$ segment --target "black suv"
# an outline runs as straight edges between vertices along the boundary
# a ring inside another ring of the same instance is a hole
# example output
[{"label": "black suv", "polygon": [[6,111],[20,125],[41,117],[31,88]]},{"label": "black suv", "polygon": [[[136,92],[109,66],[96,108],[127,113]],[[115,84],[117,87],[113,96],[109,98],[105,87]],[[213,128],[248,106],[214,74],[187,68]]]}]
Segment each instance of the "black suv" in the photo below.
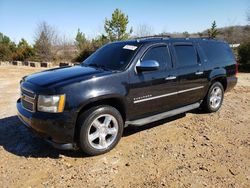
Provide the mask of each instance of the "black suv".
[{"label": "black suv", "polygon": [[139,126],[201,107],[208,112],[215,112],[221,107],[224,93],[234,87],[237,81],[237,64],[233,54],[228,44],[222,41],[207,39],[146,38],[134,40],[110,43],[99,49],[81,64],[76,66],[57,68],[30,75],[21,79],[21,97],[17,102],[18,116],[23,123],[56,147],[63,149],[73,149],[80,148],[89,155],[95,155],[104,153],[114,148],[122,136],[124,127],[131,125]]}]

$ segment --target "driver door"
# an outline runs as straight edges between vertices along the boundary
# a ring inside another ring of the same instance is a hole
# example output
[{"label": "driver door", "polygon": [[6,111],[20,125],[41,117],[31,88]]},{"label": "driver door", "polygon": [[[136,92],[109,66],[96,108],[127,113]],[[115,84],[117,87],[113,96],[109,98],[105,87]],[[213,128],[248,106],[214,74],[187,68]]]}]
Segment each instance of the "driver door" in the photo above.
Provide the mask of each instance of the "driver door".
[{"label": "driver door", "polygon": [[177,85],[176,72],[173,67],[168,47],[166,44],[154,45],[147,48],[140,59],[141,62],[147,60],[156,60],[159,64],[159,69],[154,71],[150,71],[140,72],[135,71],[135,74],[131,77],[130,84],[130,90],[129,95],[131,107],[132,116],[136,119],[142,118],[152,114],[153,113],[157,113],[168,110],[176,108],[177,92]]}]

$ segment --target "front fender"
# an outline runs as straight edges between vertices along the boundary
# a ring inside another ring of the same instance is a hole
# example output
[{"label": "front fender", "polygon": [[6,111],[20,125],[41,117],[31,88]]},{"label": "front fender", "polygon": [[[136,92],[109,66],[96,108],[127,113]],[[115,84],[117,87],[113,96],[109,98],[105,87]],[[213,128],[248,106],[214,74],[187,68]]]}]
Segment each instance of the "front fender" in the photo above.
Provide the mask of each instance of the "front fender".
[{"label": "front fender", "polygon": [[66,93],[66,100],[65,109],[72,110],[79,112],[82,107],[83,107],[90,103],[98,101],[98,100],[111,99],[113,98],[118,99],[124,103],[126,102],[126,97],[128,93],[128,86],[127,79],[128,81],[127,74],[125,73],[118,73],[112,75],[94,78],[71,84],[63,88],[59,88],[61,89],[60,93]]},{"label": "front fender", "polygon": [[106,94],[104,95],[100,95],[95,97],[89,98],[90,99],[84,101],[80,104],[79,105],[77,109],[77,112],[80,112],[81,110],[82,109],[90,104],[95,103],[101,101],[110,100],[119,101],[119,103],[123,105],[124,108],[126,103],[126,99],[125,97],[120,95],[121,94]]}]

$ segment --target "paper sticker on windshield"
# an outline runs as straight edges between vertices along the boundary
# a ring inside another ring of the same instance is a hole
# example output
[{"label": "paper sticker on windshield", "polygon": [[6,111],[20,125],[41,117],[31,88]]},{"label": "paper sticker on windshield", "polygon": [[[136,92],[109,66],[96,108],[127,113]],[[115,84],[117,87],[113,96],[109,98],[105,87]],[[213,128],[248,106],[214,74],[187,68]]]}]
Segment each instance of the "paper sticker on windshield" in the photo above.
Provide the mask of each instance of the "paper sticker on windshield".
[{"label": "paper sticker on windshield", "polygon": [[122,48],[125,49],[130,50],[134,50],[133,51],[137,49],[137,46],[130,45],[126,45]]}]

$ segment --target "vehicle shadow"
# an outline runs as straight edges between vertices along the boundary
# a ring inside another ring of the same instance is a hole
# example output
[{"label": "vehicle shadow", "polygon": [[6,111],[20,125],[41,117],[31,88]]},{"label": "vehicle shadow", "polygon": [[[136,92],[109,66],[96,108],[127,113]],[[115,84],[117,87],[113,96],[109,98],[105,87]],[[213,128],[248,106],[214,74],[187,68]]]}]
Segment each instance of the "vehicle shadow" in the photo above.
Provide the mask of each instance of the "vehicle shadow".
[{"label": "vehicle shadow", "polygon": [[[17,116],[13,116],[9,117],[0,119],[0,145],[7,151],[15,155],[20,156],[26,157],[43,158],[52,158],[56,159],[61,157],[62,155],[70,157],[78,158],[89,157],[80,151],[68,151],[60,150],[56,149],[51,146],[45,141],[32,132],[21,123]],[[131,126],[125,128],[123,135],[125,137],[132,135],[145,130],[150,129],[163,124],[185,117],[185,113],[178,115],[165,119],[139,127]]]},{"label": "vehicle shadow", "polygon": [[[136,133],[149,129],[153,128],[157,126],[165,124],[169,122],[177,120],[186,116],[186,113],[180,113],[182,114],[180,114],[167,118],[151,123],[141,126],[128,126],[124,131],[123,136],[129,136]],[[208,113],[201,109],[203,108],[196,108],[198,109],[194,109],[188,112],[187,113],[198,114],[206,114]]]},{"label": "vehicle shadow", "polygon": [[196,114],[205,114],[209,113],[205,111],[201,108],[196,108],[198,109],[194,109],[190,111],[189,112],[189,113]]},{"label": "vehicle shadow", "polygon": [[0,146],[1,146],[7,151],[18,156],[30,157],[39,158],[60,158],[60,155],[63,155],[71,157],[85,157],[85,155],[79,151],[69,151],[59,150],[55,149],[46,142],[36,135],[32,133],[29,129],[24,126],[18,118],[17,116],[12,116],[6,118],[0,119]]}]

